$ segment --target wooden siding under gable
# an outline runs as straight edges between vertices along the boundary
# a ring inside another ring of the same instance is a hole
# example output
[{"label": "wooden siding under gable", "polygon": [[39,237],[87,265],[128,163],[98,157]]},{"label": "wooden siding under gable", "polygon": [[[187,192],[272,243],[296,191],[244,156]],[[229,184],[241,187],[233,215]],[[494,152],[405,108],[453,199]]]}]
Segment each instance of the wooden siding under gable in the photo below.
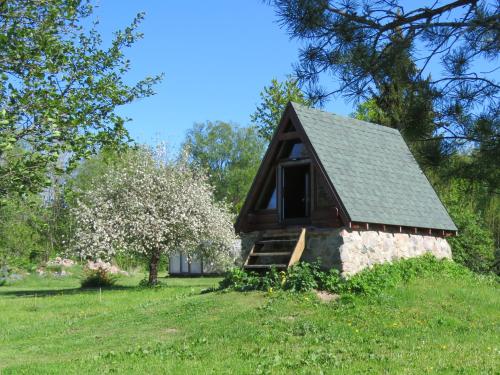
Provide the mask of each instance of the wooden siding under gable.
[{"label": "wooden siding under gable", "polygon": [[[264,230],[281,229],[294,226],[306,226],[330,228],[343,226],[347,224],[347,218],[341,219],[341,206],[325,177],[312,148],[301,128],[297,118],[293,116],[294,112],[289,107],[284,115],[264,157],[263,161],[255,178],[244,205],[237,220],[236,227],[238,232],[248,232]],[[311,167],[311,192],[310,213],[309,217],[298,220],[294,224],[280,222],[278,209],[264,209],[258,207],[262,205],[264,195],[269,196],[269,186],[273,186],[272,179],[274,179],[274,187],[278,185],[277,171],[281,162],[280,157],[284,143],[298,139],[304,146],[309,156],[307,160]],[[290,127],[290,123],[294,127],[294,131],[285,132],[285,129]]]}]

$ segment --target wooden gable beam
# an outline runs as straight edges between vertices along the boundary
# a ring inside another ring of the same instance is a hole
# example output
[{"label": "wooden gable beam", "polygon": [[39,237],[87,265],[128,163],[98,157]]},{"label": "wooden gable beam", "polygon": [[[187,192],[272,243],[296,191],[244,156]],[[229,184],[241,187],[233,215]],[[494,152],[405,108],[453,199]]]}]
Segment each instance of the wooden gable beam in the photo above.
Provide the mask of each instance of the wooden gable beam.
[{"label": "wooden gable beam", "polygon": [[299,133],[296,131],[292,131],[294,132],[283,132],[279,134],[278,133],[278,138],[280,141],[294,139],[299,139],[300,137]]},{"label": "wooden gable beam", "polygon": [[236,232],[240,232],[241,228],[247,224],[246,219],[251,207],[256,201],[258,189],[264,185],[267,175],[273,164],[275,155],[278,150],[278,146],[281,141],[280,137],[284,134],[289,134],[296,133],[295,131],[287,133],[284,132],[286,126],[290,120],[290,113],[294,111],[290,103],[289,103],[285,110],[263,158],[256,175],[248,192],[243,206],[237,218],[235,225]]}]

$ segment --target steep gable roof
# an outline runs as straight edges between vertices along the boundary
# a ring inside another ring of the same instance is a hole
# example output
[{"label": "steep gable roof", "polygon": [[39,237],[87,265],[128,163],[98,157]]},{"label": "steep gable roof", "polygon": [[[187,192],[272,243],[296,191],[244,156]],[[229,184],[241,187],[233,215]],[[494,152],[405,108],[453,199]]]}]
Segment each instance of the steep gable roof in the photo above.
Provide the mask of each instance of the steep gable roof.
[{"label": "steep gable roof", "polygon": [[398,130],[309,108],[295,103],[290,103],[322,167],[338,195],[351,221],[457,231],[457,229],[437,195],[415,160]]}]

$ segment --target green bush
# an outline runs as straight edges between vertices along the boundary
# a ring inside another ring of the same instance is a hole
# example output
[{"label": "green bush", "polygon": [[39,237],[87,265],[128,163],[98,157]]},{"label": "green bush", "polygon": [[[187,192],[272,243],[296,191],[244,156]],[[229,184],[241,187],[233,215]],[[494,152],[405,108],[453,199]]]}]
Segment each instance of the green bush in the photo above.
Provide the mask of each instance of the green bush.
[{"label": "green bush", "polygon": [[438,260],[433,256],[429,254],[420,257],[402,260],[389,264],[382,264],[374,265],[371,269],[366,269],[343,282],[341,289],[344,293],[362,294],[371,295],[378,294],[385,289],[393,287],[398,284],[408,282],[417,277],[432,277],[436,275],[440,275],[453,278],[474,277],[474,274],[466,268],[458,264],[448,260]]},{"label": "green bush", "polygon": [[270,290],[277,289],[275,290],[281,289],[286,281],[286,273],[282,271],[278,271],[274,266],[266,275],[267,276],[260,279],[259,289],[264,290]]},{"label": "green bush", "polygon": [[147,276],[140,281],[138,286],[141,288],[148,289],[155,289],[160,288],[166,285],[166,283],[161,281],[162,280],[158,280],[156,284],[153,285],[149,283],[149,279]]},{"label": "green bush", "polygon": [[319,288],[318,287],[318,280],[321,276],[320,275],[319,267],[317,263],[312,263],[300,262],[289,269],[287,273],[286,283],[285,281],[284,289],[290,290],[296,292],[304,292]]},{"label": "green bush", "polygon": [[449,238],[448,240],[452,249],[453,259],[457,262],[464,265],[474,271],[479,272],[486,273],[491,271],[494,265],[495,257],[495,247],[492,233],[487,227],[477,210],[472,206],[472,202],[464,198],[469,194],[467,190],[468,186],[465,182],[458,180],[454,180],[449,186],[447,190],[442,197],[447,208],[458,229],[458,236]]},{"label": "green bush", "polygon": [[347,279],[342,277],[338,270],[333,269],[326,272],[320,270],[318,263],[299,263],[290,268],[285,272],[278,272],[273,269],[263,275],[259,275],[236,268],[228,272],[225,277],[220,283],[219,289],[231,289],[239,291],[282,289],[297,292],[304,292],[316,289],[341,294],[352,294],[377,295],[385,289],[390,288],[402,283],[406,283],[418,277],[433,277],[437,275],[453,278],[471,278],[478,277],[464,266],[448,260],[439,260],[429,254],[421,257],[402,260],[396,262],[376,265],[357,274]]},{"label": "green bush", "polygon": [[272,289],[277,290],[281,289],[302,292],[318,288],[318,281],[321,273],[318,264],[305,263],[301,262],[288,269],[287,272],[281,271],[277,271],[274,267],[263,275],[252,272],[248,272],[240,268],[235,268],[227,272],[224,278],[219,285],[219,289],[231,289],[239,291],[246,291],[257,290],[268,291]]},{"label": "green bush", "polygon": [[343,279],[341,277],[340,272],[336,269],[332,269],[324,273],[320,271],[316,273],[318,288],[320,290],[327,291],[331,293],[339,293],[340,291]]},{"label": "green bush", "polygon": [[0,204],[0,264],[5,263],[12,267],[26,270],[27,269],[48,257],[52,246],[49,242],[47,216],[50,211],[43,205],[40,197],[36,196],[28,196],[23,199],[16,197],[10,197]]},{"label": "green bush", "polygon": [[84,288],[109,287],[115,284],[117,280],[117,276],[110,273],[106,270],[102,268],[95,269],[86,269],[84,272],[83,278],[81,281],[81,287]]},{"label": "green bush", "polygon": [[494,247],[494,242],[490,231],[481,224],[480,219],[472,210],[465,209],[453,215],[456,224],[459,230],[458,236],[449,238],[448,240],[452,249],[453,259],[459,263],[464,265],[476,272],[489,272],[492,268],[495,260]]},{"label": "green bush", "polygon": [[222,289],[233,289],[239,291],[264,290],[268,290],[271,288],[276,287],[275,282],[276,272],[273,268],[263,277],[253,272],[247,272],[240,268],[234,268],[227,272],[224,278],[220,283],[219,288]]},{"label": "green bush", "polygon": [[0,267],[0,286],[2,286],[6,285],[8,276],[9,276],[10,270],[6,265]]}]

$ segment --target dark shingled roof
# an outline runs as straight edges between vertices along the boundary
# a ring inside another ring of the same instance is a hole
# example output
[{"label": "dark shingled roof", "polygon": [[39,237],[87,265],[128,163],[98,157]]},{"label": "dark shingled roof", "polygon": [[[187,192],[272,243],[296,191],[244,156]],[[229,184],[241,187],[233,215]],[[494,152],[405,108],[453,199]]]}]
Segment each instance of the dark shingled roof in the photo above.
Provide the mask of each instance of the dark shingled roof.
[{"label": "dark shingled roof", "polygon": [[322,165],[352,221],[448,230],[458,230],[424,174],[418,165],[398,130],[346,117],[340,116],[292,103],[293,108]]}]

